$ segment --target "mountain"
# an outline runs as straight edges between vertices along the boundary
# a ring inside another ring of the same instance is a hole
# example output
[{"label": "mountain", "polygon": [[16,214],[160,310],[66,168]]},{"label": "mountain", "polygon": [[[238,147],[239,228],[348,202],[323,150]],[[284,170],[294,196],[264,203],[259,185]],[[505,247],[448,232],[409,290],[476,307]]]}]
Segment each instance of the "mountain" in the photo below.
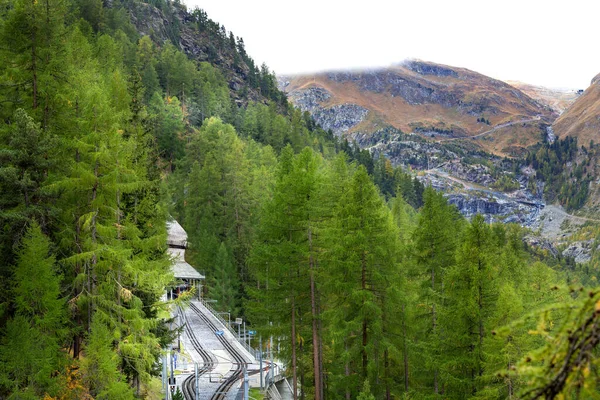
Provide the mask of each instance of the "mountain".
[{"label": "mountain", "polygon": [[571,136],[577,138],[579,144],[588,146],[591,142],[600,143],[600,74],[593,78],[590,85],[564,113],[554,122],[553,127],[555,134],[559,137]]},{"label": "mountain", "polygon": [[580,91],[575,89],[551,88],[526,83],[518,81],[505,81],[510,85],[520,90],[538,102],[549,107],[560,115],[562,113],[573,104],[580,94]]},{"label": "mountain", "polygon": [[[331,129],[335,134],[349,136],[354,139],[357,135],[372,134],[389,125],[405,133],[413,133],[438,140],[454,140],[458,138],[473,138],[480,147],[499,155],[512,155],[539,141],[540,136],[556,117],[556,112],[532,98],[517,88],[500,81],[466,69],[417,60],[411,60],[388,68],[348,71],[336,71],[278,78],[279,87],[288,93],[289,99],[303,110],[308,111],[326,129]],[[478,140],[482,133],[486,140]]]},{"label": "mountain", "polygon": [[[249,101],[267,102],[272,101],[279,105],[281,110],[285,110],[287,102],[285,97],[277,88],[275,77],[264,63],[259,67],[246,51],[243,39],[226,30],[225,26],[209,18],[204,10],[197,8],[190,11],[183,3],[158,1],[151,4],[140,1],[135,1],[128,4],[127,15],[138,36],[149,36],[158,47],[164,47],[167,43],[184,52],[192,61],[208,63],[219,70],[227,82],[232,99],[239,106],[246,106]],[[115,4],[110,7],[122,10]]]}]

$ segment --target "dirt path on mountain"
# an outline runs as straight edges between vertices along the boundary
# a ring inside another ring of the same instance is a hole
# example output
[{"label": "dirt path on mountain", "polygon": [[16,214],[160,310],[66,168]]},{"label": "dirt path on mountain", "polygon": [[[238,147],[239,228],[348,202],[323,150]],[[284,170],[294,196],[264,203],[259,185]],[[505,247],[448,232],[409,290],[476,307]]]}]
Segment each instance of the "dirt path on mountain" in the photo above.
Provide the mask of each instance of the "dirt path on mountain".
[{"label": "dirt path on mountain", "polygon": [[443,142],[462,139],[476,139],[483,136],[494,132],[500,129],[510,126],[518,124],[522,124],[537,121],[538,121],[542,118],[539,116],[534,117],[536,118],[531,118],[517,121],[509,122],[501,124],[495,126],[491,129],[473,136],[463,137],[458,137],[438,139],[436,142],[440,143]]}]

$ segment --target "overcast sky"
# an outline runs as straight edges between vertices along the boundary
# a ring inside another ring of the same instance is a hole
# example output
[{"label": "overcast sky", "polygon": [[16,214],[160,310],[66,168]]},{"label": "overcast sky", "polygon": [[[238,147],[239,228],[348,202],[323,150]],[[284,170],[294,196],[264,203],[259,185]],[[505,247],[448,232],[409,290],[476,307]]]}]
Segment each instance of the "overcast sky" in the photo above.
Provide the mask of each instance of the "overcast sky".
[{"label": "overcast sky", "polygon": [[551,87],[585,89],[596,74],[600,73],[600,52],[598,46],[600,31],[600,2],[593,0],[539,0],[470,1],[466,0],[369,0],[365,1],[349,0],[183,0],[190,10],[197,6],[207,11],[209,17],[244,39],[248,53],[260,64],[264,62],[279,75],[337,69],[385,66],[410,58],[415,58],[470,69],[498,79],[515,80]]}]

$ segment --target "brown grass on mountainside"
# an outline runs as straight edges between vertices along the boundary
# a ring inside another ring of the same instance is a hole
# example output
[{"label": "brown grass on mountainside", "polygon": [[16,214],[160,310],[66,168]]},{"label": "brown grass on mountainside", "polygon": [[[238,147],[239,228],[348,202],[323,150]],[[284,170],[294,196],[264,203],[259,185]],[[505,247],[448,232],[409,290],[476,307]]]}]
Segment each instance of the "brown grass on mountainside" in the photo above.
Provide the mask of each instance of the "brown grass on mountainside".
[{"label": "brown grass on mountainside", "polygon": [[[332,97],[322,105],[326,107],[347,103],[356,104],[372,111],[382,116],[383,120],[396,128],[407,132],[411,131],[410,124],[414,122],[428,122],[434,124],[439,121],[449,122],[462,128],[471,135],[484,132],[495,125],[522,118],[526,118],[528,114],[521,114],[518,109],[510,104],[507,108],[512,112],[503,112],[496,115],[483,114],[490,121],[490,125],[479,123],[476,116],[463,114],[454,108],[450,108],[437,104],[420,104],[416,105],[410,104],[400,97],[395,97],[387,93],[377,93],[369,91],[363,91],[354,84],[349,82],[336,82],[328,79],[323,75],[313,75],[294,78],[287,89],[289,91],[307,89],[311,87],[321,87],[331,93]],[[484,93],[474,91],[474,96],[483,97]]]},{"label": "brown grass on mountainside", "polygon": [[[284,89],[288,92],[302,92],[313,87],[325,89],[332,96],[320,106],[327,108],[342,104],[356,104],[370,111],[368,118],[347,132],[374,132],[384,123],[406,132],[413,132],[418,125],[425,132],[429,129],[448,127],[454,131],[453,136],[475,136],[504,123],[529,119],[540,116],[544,122],[551,123],[557,115],[513,86],[466,69],[419,61],[412,65],[397,65],[386,69],[312,74],[308,75],[289,77],[289,85]],[[500,155],[517,155],[526,147],[539,141],[543,130],[540,124],[529,124],[524,127],[514,126],[500,129],[487,137],[474,140],[487,150]],[[422,89],[431,91],[432,95],[424,101],[413,100],[407,101],[402,94],[417,92]],[[433,73],[429,70],[423,72],[423,68],[439,69],[440,74]],[[484,117],[490,124],[477,122]],[[370,86],[376,86],[372,91]]]},{"label": "brown grass on mountainside", "polygon": [[600,82],[596,81],[573,103],[571,107],[564,112],[555,122],[553,126],[555,133],[558,137],[572,136],[578,138],[578,144],[587,146],[592,140],[596,143],[600,143]]}]

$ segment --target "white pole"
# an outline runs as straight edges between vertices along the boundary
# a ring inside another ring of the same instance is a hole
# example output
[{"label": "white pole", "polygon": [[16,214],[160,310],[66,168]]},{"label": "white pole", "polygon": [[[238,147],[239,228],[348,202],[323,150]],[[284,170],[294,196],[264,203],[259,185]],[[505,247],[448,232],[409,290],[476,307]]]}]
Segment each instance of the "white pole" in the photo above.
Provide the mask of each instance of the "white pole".
[{"label": "white pole", "polygon": [[248,366],[244,365],[244,400],[249,400],[249,381],[247,367]]},{"label": "white pole", "polygon": [[199,400],[199,389],[198,372],[198,365],[199,364],[195,363],[195,379],[196,387],[195,396],[195,400]]},{"label": "white pole", "polygon": [[260,389],[262,392],[263,388],[263,364],[262,355],[263,357],[262,350],[263,352],[262,345],[262,336],[260,336],[259,339],[259,361],[260,381]]},{"label": "white pole", "polygon": [[274,378],[274,363],[273,344],[273,336],[271,335],[270,339],[270,343],[271,361],[271,367],[270,365],[271,373],[271,382],[273,382]]},{"label": "white pole", "polygon": [[169,388],[167,381],[167,374],[168,376],[167,369],[167,356],[165,353],[163,356],[163,369],[162,378],[163,388],[165,391],[165,400],[168,400],[168,396]]}]

